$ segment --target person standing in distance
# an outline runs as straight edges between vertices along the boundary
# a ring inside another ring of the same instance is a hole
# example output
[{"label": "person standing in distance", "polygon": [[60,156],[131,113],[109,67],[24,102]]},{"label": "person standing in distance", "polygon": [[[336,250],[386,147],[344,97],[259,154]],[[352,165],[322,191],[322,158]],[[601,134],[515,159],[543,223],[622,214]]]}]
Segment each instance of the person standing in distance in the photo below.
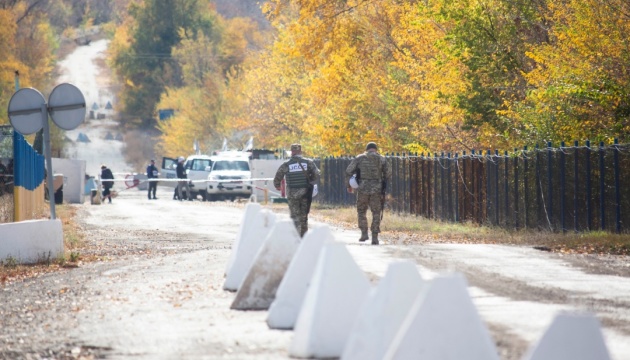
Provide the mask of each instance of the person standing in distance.
[{"label": "person standing in distance", "polygon": [[300,144],[291,144],[291,158],[282,164],[278,169],[274,178],[274,187],[280,191],[282,179],[286,177],[286,184],[287,188],[286,193],[290,212],[290,216],[293,221],[300,236],[304,236],[308,228],[308,216],[312,199],[314,185],[319,181],[320,175],[320,171],[312,160],[307,158],[302,157],[302,149]]},{"label": "person standing in distance", "polygon": [[185,158],[180,156],[176,167],[176,175],[179,180],[177,188],[179,200],[181,201],[183,200],[182,189],[184,186],[186,189],[186,194],[189,201],[192,201],[191,193],[184,164]]},{"label": "person standing in distance", "polygon": [[372,231],[372,245],[379,245],[378,234],[380,230],[381,214],[383,210],[383,200],[387,181],[391,175],[391,168],[385,157],[379,154],[377,144],[373,142],[369,142],[366,147],[366,151],[352,160],[346,170],[346,177],[345,181],[349,192],[353,191],[349,181],[354,174],[359,184],[357,191],[357,203],[358,225],[361,231],[360,243],[369,239],[367,229],[368,227],[367,214],[368,207],[371,211],[372,215],[371,233]]},{"label": "person standing in distance", "polygon": [[149,200],[153,199],[157,199],[156,197],[157,181],[155,180],[152,181],[151,179],[157,179],[159,174],[158,171],[157,167],[155,166],[155,162],[152,158],[148,167],[147,165],[146,174],[149,180],[148,185],[148,198]]},{"label": "person standing in distance", "polygon": [[114,182],[112,181],[114,178],[112,171],[104,165],[102,165],[101,168],[101,175],[100,175],[102,182],[103,190],[104,188],[102,195],[103,199],[107,198],[109,203],[112,203],[111,192],[110,190],[113,186]]}]

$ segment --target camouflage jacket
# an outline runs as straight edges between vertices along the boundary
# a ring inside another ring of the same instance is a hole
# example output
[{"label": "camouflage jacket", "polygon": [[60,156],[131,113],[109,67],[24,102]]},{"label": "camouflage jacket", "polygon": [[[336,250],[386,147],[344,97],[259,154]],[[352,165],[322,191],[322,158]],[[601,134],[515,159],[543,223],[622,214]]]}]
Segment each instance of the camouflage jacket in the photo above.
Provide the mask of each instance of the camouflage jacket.
[{"label": "camouflage jacket", "polygon": [[[314,185],[319,181],[320,175],[320,171],[312,160],[299,155],[297,156],[293,156],[279,167],[274,178],[274,185],[276,188],[280,188],[282,179],[291,173],[294,173],[298,178],[305,177],[304,182],[308,176],[308,184]],[[302,197],[307,193],[308,189],[307,187],[302,187],[292,188],[287,180],[287,187],[286,194],[287,198],[298,198]]]},{"label": "camouflage jacket", "polygon": [[349,179],[356,173],[359,177],[359,186],[358,191],[362,193],[372,194],[381,192],[383,181],[388,181],[391,176],[391,166],[385,157],[375,152],[366,151],[365,153],[359,155],[354,159],[350,163],[346,170],[345,184],[349,187]]}]

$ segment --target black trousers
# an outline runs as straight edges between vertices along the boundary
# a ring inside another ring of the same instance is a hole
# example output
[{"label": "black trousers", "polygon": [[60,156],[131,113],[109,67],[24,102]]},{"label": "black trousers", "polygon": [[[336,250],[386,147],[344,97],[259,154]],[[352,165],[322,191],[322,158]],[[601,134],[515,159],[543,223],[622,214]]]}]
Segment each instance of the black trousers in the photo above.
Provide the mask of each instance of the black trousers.
[{"label": "black trousers", "polygon": [[148,197],[149,199],[153,198],[157,198],[156,197],[157,181],[149,181],[148,193]]}]

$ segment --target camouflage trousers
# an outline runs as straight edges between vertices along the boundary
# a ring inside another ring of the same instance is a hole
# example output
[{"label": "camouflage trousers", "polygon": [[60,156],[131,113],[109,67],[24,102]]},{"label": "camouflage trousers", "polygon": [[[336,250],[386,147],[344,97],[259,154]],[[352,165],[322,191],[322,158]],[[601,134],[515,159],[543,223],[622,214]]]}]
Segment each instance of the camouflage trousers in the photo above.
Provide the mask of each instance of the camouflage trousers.
[{"label": "camouflage trousers", "polygon": [[300,236],[304,235],[308,229],[308,215],[307,211],[308,205],[308,200],[304,197],[297,197],[293,198],[289,197],[288,202],[290,212],[290,216],[293,221]]},{"label": "camouflage trousers", "polygon": [[359,229],[363,232],[367,232],[368,227],[367,210],[370,209],[372,214],[372,218],[371,231],[374,233],[380,233],[380,227],[382,207],[381,198],[381,193],[367,193],[357,192],[357,205],[358,223]]}]

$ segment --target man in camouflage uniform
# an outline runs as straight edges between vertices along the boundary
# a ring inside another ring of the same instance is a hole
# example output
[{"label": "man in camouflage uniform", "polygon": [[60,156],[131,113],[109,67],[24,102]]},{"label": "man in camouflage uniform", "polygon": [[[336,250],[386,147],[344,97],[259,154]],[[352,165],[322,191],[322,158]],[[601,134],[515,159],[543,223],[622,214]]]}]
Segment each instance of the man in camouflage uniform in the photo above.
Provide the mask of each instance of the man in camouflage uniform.
[{"label": "man in camouflage uniform", "polygon": [[361,231],[361,236],[359,241],[363,242],[369,239],[367,230],[368,226],[367,213],[368,207],[371,211],[372,215],[371,233],[372,231],[372,245],[379,245],[378,234],[380,230],[381,215],[383,208],[383,197],[384,187],[391,174],[391,168],[385,157],[381,155],[377,152],[377,143],[371,142],[366,145],[366,152],[357,156],[349,165],[346,170],[346,182],[349,192],[353,191],[349,181],[353,175],[357,175],[359,186],[357,190],[357,202],[358,224]]},{"label": "man in camouflage uniform", "polygon": [[286,193],[291,217],[300,235],[303,236],[308,229],[308,214],[312,197],[312,193],[313,185],[317,183],[320,177],[320,172],[313,161],[310,159],[302,157],[301,144],[291,144],[291,158],[280,166],[274,178],[274,185],[277,190],[280,190],[282,179],[286,177],[286,183],[287,189]]}]

